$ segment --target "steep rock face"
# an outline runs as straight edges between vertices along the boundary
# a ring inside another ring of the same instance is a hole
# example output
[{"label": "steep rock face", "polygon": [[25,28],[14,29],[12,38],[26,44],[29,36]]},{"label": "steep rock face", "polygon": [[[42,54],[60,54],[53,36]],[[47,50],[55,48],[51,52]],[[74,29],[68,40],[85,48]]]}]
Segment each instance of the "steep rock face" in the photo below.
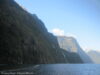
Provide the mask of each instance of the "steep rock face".
[{"label": "steep rock face", "polygon": [[83,63],[83,61],[78,54],[74,52],[70,52],[63,49],[61,49],[63,52],[64,57],[67,58],[68,62],[73,64],[78,63]]},{"label": "steep rock face", "polygon": [[99,51],[91,50],[88,52],[87,53],[93,61],[95,64],[100,64],[100,52]]},{"label": "steep rock face", "polygon": [[57,36],[58,42],[60,46],[60,48],[64,49],[70,52],[77,52],[76,41],[73,37],[60,36]]},{"label": "steep rock face", "polygon": [[68,62],[67,58],[64,57],[62,52],[59,47],[56,37],[49,33],[48,32],[43,23],[40,19],[38,19],[36,15],[29,14],[28,12],[24,10],[17,4],[12,0],[0,0],[0,64],[35,64],[56,63],[68,63]]},{"label": "steep rock face", "polygon": [[[68,51],[69,52],[75,53],[79,55],[85,64],[86,63],[92,63],[92,61],[90,57],[83,51],[77,42],[75,38],[71,37],[61,36],[57,36],[58,41],[60,46],[60,48],[62,48]],[[78,57],[77,56],[77,58],[78,58]]]}]

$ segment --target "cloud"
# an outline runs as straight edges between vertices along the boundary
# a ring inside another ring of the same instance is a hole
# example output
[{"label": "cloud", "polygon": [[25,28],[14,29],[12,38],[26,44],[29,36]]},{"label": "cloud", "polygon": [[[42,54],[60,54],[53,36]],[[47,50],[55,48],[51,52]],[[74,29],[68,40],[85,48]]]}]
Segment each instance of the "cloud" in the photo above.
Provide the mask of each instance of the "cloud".
[{"label": "cloud", "polygon": [[77,36],[71,33],[65,33],[65,31],[61,29],[57,28],[54,28],[54,30],[53,28],[51,32],[55,35],[60,36],[64,36],[77,38]]},{"label": "cloud", "polygon": [[65,34],[64,30],[58,28],[54,28],[51,32],[55,35],[62,36],[66,35]]},{"label": "cloud", "polygon": [[71,37],[77,38],[77,36],[76,35],[71,33],[67,33],[66,36]]}]

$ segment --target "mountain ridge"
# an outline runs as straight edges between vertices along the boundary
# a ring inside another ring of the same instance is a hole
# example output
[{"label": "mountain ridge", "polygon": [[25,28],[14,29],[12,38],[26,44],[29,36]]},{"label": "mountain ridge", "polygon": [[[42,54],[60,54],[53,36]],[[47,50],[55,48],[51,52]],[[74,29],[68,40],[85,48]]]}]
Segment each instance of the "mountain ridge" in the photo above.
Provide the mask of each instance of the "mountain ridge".
[{"label": "mountain ridge", "polygon": [[100,51],[92,50],[88,51],[87,53],[93,61],[95,64],[100,64]]},{"label": "mountain ridge", "polygon": [[77,41],[74,37],[61,36],[57,36],[58,41],[60,48],[61,48],[68,51],[69,52],[77,53],[83,61],[85,63],[93,63],[91,59],[82,49],[79,45]]},{"label": "mountain ridge", "polygon": [[[35,14],[31,14],[25,10],[20,7],[14,0],[0,0],[0,33],[0,64],[46,64],[63,63],[74,63],[74,61],[67,56],[66,53],[70,55],[67,51],[62,52],[64,51],[61,49],[60,48],[56,37],[50,33],[49,34],[44,24]],[[81,59],[78,61],[75,60],[75,63],[83,63]],[[65,54],[63,53],[65,52]]]}]

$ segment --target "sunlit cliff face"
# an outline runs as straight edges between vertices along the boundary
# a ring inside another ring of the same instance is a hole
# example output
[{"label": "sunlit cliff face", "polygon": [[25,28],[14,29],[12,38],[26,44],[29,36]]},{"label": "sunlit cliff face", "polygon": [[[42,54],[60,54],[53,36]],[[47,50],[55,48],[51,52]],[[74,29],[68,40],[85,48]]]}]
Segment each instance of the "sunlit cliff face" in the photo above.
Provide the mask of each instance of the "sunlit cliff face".
[{"label": "sunlit cliff face", "polygon": [[74,37],[61,36],[57,36],[57,37],[60,47],[70,52],[77,52],[77,49],[78,51],[76,44],[77,46],[77,42]]}]

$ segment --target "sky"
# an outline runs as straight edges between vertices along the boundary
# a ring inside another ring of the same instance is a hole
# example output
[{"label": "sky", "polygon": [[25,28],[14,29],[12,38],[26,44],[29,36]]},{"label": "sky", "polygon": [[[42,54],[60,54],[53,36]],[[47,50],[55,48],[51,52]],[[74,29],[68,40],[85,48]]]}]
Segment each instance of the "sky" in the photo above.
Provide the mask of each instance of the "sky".
[{"label": "sky", "polygon": [[36,14],[44,23],[49,32],[55,33],[53,34],[56,35],[61,35],[72,36],[76,38],[80,46],[85,50],[90,50],[88,49],[96,50],[100,51],[100,29],[99,31],[100,27],[100,0],[14,0],[18,3],[26,10],[32,14]]}]

